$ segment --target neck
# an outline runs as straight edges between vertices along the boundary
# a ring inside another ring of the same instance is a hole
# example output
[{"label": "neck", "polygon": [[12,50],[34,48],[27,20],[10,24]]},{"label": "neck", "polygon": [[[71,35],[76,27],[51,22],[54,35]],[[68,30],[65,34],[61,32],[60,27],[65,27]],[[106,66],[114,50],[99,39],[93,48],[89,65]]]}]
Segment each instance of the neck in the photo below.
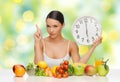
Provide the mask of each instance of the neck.
[{"label": "neck", "polygon": [[52,38],[48,37],[49,41],[52,42],[59,42],[64,41],[64,38],[61,36],[60,36],[56,38]]}]

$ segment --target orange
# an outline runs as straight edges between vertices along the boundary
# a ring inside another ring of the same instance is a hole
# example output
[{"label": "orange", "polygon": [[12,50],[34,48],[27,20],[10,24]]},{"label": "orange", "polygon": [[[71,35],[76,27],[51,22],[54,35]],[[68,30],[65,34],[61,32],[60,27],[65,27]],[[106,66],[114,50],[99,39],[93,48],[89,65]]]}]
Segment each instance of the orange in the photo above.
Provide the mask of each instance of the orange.
[{"label": "orange", "polygon": [[14,65],[13,67],[13,71],[16,76],[18,77],[22,77],[25,73],[26,72],[24,66],[22,65]]},{"label": "orange", "polygon": [[103,64],[105,62],[102,60],[97,60],[96,59],[95,64],[96,69],[98,66]]},{"label": "orange", "polygon": [[45,70],[46,77],[47,76],[53,76],[52,73],[52,71],[50,67],[47,67]]}]

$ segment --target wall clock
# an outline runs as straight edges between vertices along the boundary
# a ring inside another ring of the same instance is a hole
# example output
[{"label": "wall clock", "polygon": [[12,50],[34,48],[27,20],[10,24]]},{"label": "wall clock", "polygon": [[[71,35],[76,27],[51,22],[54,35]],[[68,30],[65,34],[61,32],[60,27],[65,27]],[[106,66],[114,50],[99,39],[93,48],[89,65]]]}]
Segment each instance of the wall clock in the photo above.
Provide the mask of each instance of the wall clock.
[{"label": "wall clock", "polygon": [[82,16],[84,17],[79,17],[78,20],[77,18],[73,24],[72,31],[73,36],[78,45],[92,45],[95,40],[98,36],[101,36],[102,32],[101,24],[93,17],[89,16]]}]

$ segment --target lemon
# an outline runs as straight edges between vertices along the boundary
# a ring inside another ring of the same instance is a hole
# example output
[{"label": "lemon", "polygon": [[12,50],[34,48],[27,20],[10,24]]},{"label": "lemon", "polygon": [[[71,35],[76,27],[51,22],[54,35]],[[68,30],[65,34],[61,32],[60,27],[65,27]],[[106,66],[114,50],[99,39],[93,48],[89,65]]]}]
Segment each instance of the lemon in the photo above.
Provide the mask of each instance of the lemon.
[{"label": "lemon", "polygon": [[37,66],[44,69],[48,67],[48,64],[44,61],[39,61],[37,65],[39,65]]},{"label": "lemon", "polygon": [[59,66],[53,66],[52,69],[52,73],[55,74],[56,72],[56,68]]}]

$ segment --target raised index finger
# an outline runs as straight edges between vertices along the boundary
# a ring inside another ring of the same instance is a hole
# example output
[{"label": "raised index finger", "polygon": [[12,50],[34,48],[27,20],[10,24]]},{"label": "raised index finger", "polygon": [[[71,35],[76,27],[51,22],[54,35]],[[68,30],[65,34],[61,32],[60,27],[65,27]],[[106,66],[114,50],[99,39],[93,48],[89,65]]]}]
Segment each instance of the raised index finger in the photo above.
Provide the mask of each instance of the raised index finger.
[{"label": "raised index finger", "polygon": [[36,25],[37,32],[41,33],[39,28],[37,24]]}]

